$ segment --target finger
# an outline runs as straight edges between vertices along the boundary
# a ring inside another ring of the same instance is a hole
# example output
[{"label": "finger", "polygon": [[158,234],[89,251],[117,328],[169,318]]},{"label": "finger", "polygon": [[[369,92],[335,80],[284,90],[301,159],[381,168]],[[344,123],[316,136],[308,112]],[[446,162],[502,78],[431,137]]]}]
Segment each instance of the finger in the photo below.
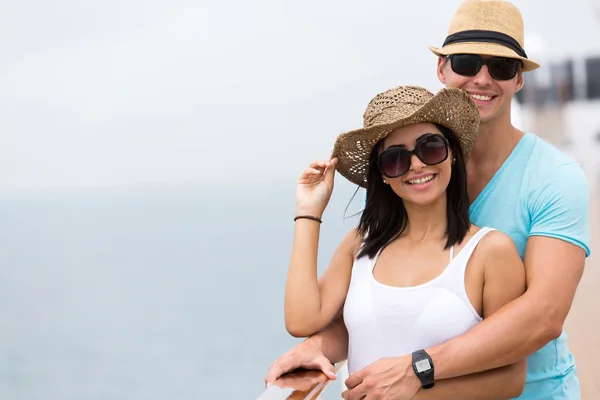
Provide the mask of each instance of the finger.
[{"label": "finger", "polygon": [[335,372],[334,368],[330,361],[324,357],[317,362],[319,368],[329,379],[334,380],[337,378]]},{"label": "finger", "polygon": [[325,172],[325,176],[324,178],[327,183],[331,186],[333,186],[333,183],[335,175],[335,164],[330,162]]},{"label": "finger", "polygon": [[302,173],[302,174],[299,179],[300,183],[315,183],[320,181],[324,179],[323,173],[321,171],[311,170],[307,170]]},{"label": "finger", "polygon": [[305,174],[310,175],[322,175],[324,171],[319,169],[313,168],[309,168],[304,171]]},{"label": "finger", "polygon": [[349,389],[352,389],[358,386],[363,380],[363,378],[360,373],[362,371],[359,371],[351,375],[346,379],[345,384]]},{"label": "finger", "polygon": [[338,159],[337,158],[333,158],[328,161],[327,161],[326,165],[326,169],[328,170],[330,169],[335,170],[336,167],[338,163]]},{"label": "finger", "polygon": [[322,160],[314,160],[310,165],[311,168],[318,168],[325,169],[327,165],[327,162]]},{"label": "finger", "polygon": [[267,387],[271,384],[281,376],[285,373],[295,369],[295,367],[291,365],[283,365],[280,363],[272,366],[269,370],[266,377],[265,378],[265,383]]},{"label": "finger", "polygon": [[271,367],[268,372],[266,377],[265,378],[265,386],[267,387],[278,378],[281,374],[281,369],[278,367]]},{"label": "finger", "polygon": [[367,389],[365,385],[360,385],[353,389],[348,389],[348,393],[347,400],[360,400],[365,399],[368,393]]}]

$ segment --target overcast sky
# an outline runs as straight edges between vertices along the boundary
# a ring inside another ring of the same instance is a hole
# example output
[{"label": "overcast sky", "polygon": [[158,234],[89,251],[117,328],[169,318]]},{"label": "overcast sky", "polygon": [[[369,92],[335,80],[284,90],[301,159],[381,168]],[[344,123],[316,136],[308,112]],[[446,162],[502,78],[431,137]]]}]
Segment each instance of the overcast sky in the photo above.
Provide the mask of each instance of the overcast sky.
[{"label": "overcast sky", "polygon": [[[2,0],[0,19],[0,129],[0,188],[105,186],[149,182],[193,182],[239,180],[269,180],[293,178],[312,159],[328,156],[337,133],[360,126],[364,109],[373,95],[399,84],[418,84],[435,91],[441,87],[435,76],[435,58],[426,45],[441,45],[459,0],[398,1],[312,0],[203,1],[105,0],[101,2],[30,0]],[[538,59],[591,51],[599,55],[600,13],[593,14],[590,0],[515,0],[524,15],[527,34],[526,51]]]}]

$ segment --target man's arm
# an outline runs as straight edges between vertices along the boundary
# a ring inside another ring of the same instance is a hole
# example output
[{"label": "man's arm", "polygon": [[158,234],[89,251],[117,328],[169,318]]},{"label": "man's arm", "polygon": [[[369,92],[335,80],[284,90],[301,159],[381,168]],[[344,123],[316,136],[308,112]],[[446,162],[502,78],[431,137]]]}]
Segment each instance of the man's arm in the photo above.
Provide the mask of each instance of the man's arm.
[{"label": "man's arm", "polygon": [[561,334],[563,325],[572,303],[577,286],[581,278],[585,261],[585,252],[582,248],[558,239],[540,236],[529,238],[527,246],[525,260],[528,288],[524,295],[508,304],[466,333],[443,344],[427,349],[434,362],[436,379],[446,379],[492,369],[517,362],[530,355]]},{"label": "man's arm", "polygon": [[437,381],[434,387],[428,390],[420,389],[412,400],[437,400],[441,399],[450,400],[477,400],[482,399],[493,400],[505,400],[511,398],[515,398],[521,395],[525,383],[526,369],[527,368],[526,359],[517,363],[492,370],[464,376],[443,380]]},{"label": "man's arm", "polygon": [[578,164],[570,162],[558,166],[539,179],[537,186],[532,188],[528,195],[527,205],[531,218],[531,225],[524,258],[527,276],[527,290],[524,295],[508,304],[467,333],[442,345],[428,349],[434,361],[436,378],[444,379],[494,368],[513,363],[533,353],[561,334],[564,322],[572,304],[578,284],[582,276],[586,255],[589,251],[589,189],[585,174]]}]

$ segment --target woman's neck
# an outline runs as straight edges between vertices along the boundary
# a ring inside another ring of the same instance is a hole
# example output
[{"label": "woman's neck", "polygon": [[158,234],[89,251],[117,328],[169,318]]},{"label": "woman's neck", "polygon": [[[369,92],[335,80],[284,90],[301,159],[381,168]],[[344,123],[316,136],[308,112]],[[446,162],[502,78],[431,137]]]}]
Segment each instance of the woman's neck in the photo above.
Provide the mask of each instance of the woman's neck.
[{"label": "woman's neck", "polygon": [[408,220],[407,226],[402,235],[417,243],[435,240],[441,240],[445,237],[447,230],[447,223],[446,196],[445,194],[433,203],[425,206],[421,205],[415,205],[405,202],[404,204],[407,212]]}]

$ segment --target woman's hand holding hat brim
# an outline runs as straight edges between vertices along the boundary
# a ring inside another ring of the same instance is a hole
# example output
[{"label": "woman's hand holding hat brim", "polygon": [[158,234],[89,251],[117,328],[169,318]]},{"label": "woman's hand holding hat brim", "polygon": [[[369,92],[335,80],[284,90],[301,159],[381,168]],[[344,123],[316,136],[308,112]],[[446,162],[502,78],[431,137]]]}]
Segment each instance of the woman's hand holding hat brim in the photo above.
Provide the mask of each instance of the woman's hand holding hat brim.
[{"label": "woman's hand holding hat brim", "polygon": [[297,215],[309,215],[320,218],[322,215],[328,203],[332,193],[334,185],[335,168],[337,164],[337,158],[333,158],[327,161],[313,161],[308,168],[303,171],[297,183],[296,200],[296,209]]}]

